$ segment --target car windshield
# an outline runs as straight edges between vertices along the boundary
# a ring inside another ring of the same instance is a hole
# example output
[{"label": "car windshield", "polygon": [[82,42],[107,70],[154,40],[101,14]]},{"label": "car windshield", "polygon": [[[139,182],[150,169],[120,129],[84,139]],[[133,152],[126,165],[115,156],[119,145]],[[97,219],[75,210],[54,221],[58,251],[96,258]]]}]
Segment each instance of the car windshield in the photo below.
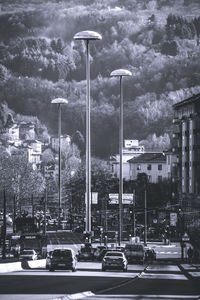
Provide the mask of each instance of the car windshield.
[{"label": "car windshield", "polygon": [[123,254],[119,252],[108,252],[107,251],[106,256],[116,256],[123,257]]},{"label": "car windshield", "polygon": [[137,251],[143,251],[143,246],[141,245],[127,245],[125,246],[126,250]]},{"label": "car windshield", "polygon": [[29,250],[25,250],[21,253],[24,254],[31,254],[32,256],[33,252],[34,251]]},{"label": "car windshield", "polygon": [[71,257],[72,256],[71,251],[72,250],[54,250],[52,256],[55,257]]}]

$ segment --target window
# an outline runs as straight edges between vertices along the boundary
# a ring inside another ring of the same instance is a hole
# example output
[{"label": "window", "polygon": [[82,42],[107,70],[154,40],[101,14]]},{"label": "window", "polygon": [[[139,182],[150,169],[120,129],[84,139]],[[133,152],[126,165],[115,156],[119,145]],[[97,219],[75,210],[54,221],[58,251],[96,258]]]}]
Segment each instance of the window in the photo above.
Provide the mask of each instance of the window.
[{"label": "window", "polygon": [[151,164],[148,164],[147,169],[147,170],[151,170],[152,168]]},{"label": "window", "polygon": [[162,182],[162,176],[158,176],[158,182]]},{"label": "window", "polygon": [[148,175],[148,181],[151,182],[152,180],[152,176],[150,175]]},{"label": "window", "polygon": [[162,164],[159,164],[158,166],[158,170],[161,171],[162,169]]},{"label": "window", "polygon": [[141,170],[141,165],[139,163],[137,166],[137,170]]}]

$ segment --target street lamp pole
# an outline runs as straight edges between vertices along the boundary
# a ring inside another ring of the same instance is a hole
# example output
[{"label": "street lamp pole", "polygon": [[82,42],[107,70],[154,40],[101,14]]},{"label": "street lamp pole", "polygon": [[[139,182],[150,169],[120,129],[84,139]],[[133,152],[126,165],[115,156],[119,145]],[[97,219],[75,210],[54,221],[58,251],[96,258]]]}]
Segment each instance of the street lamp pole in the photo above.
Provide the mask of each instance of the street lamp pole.
[{"label": "street lamp pole", "polygon": [[119,184],[119,226],[118,241],[120,247],[120,245],[122,240],[123,226],[123,222],[122,211],[123,207],[122,203],[123,193],[123,81],[122,83],[123,76],[130,76],[133,74],[129,71],[124,69],[119,69],[111,72],[110,76],[112,76],[119,77],[120,81],[120,117],[119,136],[119,147],[120,161],[120,165]]},{"label": "street lamp pole", "polygon": [[76,40],[85,40],[86,44],[86,79],[87,83],[86,90],[86,216],[85,229],[86,233],[92,234],[91,233],[91,136],[90,115],[90,63],[90,54],[89,41],[92,40],[101,40],[102,38],[100,34],[96,32],[92,31],[82,31],[78,33],[74,36],[75,41]]},{"label": "street lamp pole", "polygon": [[60,228],[60,217],[61,213],[62,197],[61,192],[62,194],[62,186],[61,169],[61,105],[63,104],[67,104],[68,102],[68,100],[61,98],[57,98],[51,101],[52,104],[57,104],[58,106],[58,134],[59,144],[59,148],[58,153],[59,151],[58,171],[58,182],[59,192],[58,217],[58,225]]}]

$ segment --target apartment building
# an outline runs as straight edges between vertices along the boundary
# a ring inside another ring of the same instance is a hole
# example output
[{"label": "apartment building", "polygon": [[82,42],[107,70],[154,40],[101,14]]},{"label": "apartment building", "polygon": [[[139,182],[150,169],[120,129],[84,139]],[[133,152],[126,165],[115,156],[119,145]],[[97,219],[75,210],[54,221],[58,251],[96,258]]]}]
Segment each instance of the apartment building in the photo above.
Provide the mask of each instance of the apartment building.
[{"label": "apartment building", "polygon": [[177,169],[178,173],[179,185],[179,201],[183,211],[184,221],[186,227],[200,226],[200,218],[199,214],[200,208],[200,93],[178,103],[173,106],[174,110],[174,132],[175,146],[173,149],[174,153],[176,153],[178,157]]}]

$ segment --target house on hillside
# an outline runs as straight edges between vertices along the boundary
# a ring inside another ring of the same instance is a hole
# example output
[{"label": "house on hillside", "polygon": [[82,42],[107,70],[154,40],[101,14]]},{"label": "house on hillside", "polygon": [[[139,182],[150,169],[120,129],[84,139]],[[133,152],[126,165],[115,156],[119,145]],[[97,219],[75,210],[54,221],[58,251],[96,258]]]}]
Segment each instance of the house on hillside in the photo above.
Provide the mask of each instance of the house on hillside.
[{"label": "house on hillside", "polygon": [[184,218],[184,226],[189,227],[200,227],[200,219],[199,215],[200,207],[200,93],[178,103],[173,106],[174,110],[174,138],[176,142],[176,145],[173,150],[178,156],[178,162],[177,166],[179,183],[179,200]]},{"label": "house on hillside", "polygon": [[154,183],[162,182],[163,179],[168,179],[168,173],[167,158],[165,154],[160,152],[156,152],[152,153],[145,153],[131,159],[128,162],[130,166],[130,179],[132,180],[136,180],[139,173],[147,173],[149,182]]},{"label": "house on hillside", "polygon": [[19,125],[19,137],[21,140],[34,139],[36,138],[36,134],[35,125],[33,122],[20,122]]}]

